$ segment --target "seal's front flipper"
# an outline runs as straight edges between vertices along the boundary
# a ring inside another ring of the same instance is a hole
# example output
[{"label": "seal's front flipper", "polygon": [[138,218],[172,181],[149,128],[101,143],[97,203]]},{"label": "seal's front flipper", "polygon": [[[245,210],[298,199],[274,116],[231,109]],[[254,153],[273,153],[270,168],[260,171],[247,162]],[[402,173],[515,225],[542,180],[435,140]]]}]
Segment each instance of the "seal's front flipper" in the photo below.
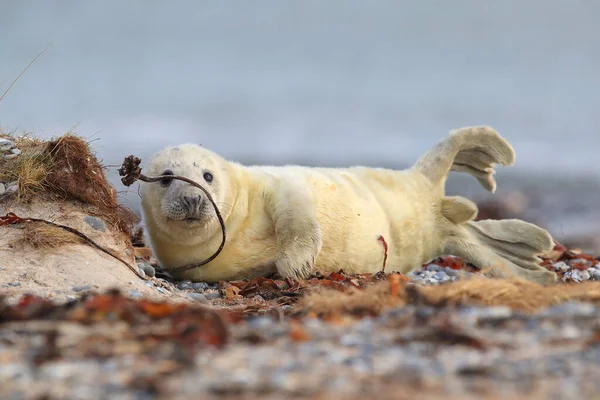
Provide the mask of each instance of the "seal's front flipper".
[{"label": "seal's front flipper", "polygon": [[445,241],[445,251],[451,254],[462,257],[481,269],[487,276],[502,277],[520,277],[532,281],[544,284],[556,282],[557,278],[556,274],[541,266],[539,255],[549,252],[554,246],[553,239],[547,231],[530,223],[515,219],[498,220],[470,221],[457,225],[456,235],[452,235]]},{"label": "seal's front flipper", "polygon": [[309,277],[313,271],[319,253],[322,245],[322,236],[320,226],[317,220],[314,207],[306,188],[292,182],[291,180],[272,185],[274,190],[267,195],[267,206],[275,228],[277,244],[277,258],[275,264],[279,275],[284,278],[304,279]]}]

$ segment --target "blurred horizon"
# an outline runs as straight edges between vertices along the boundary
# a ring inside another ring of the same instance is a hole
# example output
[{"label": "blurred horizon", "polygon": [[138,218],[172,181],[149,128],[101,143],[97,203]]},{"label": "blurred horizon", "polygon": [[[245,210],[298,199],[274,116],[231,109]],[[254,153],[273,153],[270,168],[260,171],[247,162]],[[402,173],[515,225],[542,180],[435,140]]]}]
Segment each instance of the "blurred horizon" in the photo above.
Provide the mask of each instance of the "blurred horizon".
[{"label": "blurred horizon", "polygon": [[[518,160],[513,168],[498,167],[498,198],[511,191],[559,193],[564,204],[555,223],[565,225],[573,204],[586,211],[577,218],[597,231],[600,166],[598,161],[600,85],[600,1],[526,1],[482,2],[471,0],[414,2],[385,0],[366,2],[336,0],[284,2],[269,0],[250,2],[180,1],[164,3],[141,1],[59,2],[37,0],[28,2],[7,1],[0,4],[0,94],[43,48],[51,46],[24,74],[0,104],[0,127],[34,132],[44,138],[58,136],[77,125],[75,132],[89,139],[105,164],[120,164],[129,153],[144,159],[163,146],[188,142],[200,143],[232,160],[254,163],[337,166],[362,165],[400,168],[408,166],[453,129],[470,125],[492,125],[514,146]],[[453,191],[487,197],[474,179],[452,178]],[[136,206],[136,193],[128,193],[124,200]],[[110,172],[111,183],[122,189],[115,172]]]}]

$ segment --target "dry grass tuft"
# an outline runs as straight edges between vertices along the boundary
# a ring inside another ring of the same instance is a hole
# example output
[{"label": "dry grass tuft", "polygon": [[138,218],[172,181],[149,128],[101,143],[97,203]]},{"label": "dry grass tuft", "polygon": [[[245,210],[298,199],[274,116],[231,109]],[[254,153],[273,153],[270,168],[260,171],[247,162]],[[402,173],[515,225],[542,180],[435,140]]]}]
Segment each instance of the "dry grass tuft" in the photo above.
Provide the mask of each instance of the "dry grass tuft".
[{"label": "dry grass tuft", "polygon": [[0,134],[0,137],[12,140],[21,151],[21,153],[17,158],[10,160],[6,160],[0,159],[0,181],[5,182],[18,182],[17,200],[21,202],[28,202],[37,194],[45,191],[44,179],[46,175],[51,168],[51,159],[44,152],[45,146],[43,142],[25,135],[20,137],[14,137],[9,134]]},{"label": "dry grass tuft", "polygon": [[99,211],[99,215],[128,235],[132,234],[135,223],[138,222],[138,217],[125,207],[118,204],[116,191],[108,182],[101,165],[86,142],[80,138],[69,133],[56,140],[47,143],[46,153],[50,155],[53,165],[45,180],[55,191],[61,192],[68,198],[72,198],[97,207]]},{"label": "dry grass tuft", "polygon": [[473,306],[507,306],[516,311],[528,313],[538,311],[551,306],[573,301],[600,303],[600,282],[588,282],[573,284],[558,283],[553,285],[542,285],[521,280],[507,279],[493,279],[482,277],[474,277],[467,280],[462,280],[437,286],[419,286],[412,284],[401,283],[395,287],[391,281],[374,284],[364,290],[352,290],[344,293],[334,289],[319,289],[306,294],[296,305],[298,311],[307,314],[315,314],[322,317],[340,315],[362,316],[367,315],[377,315],[386,308],[411,304],[422,304],[436,307],[468,305]]},{"label": "dry grass tuft", "polygon": [[27,222],[24,226],[22,235],[20,241],[21,243],[32,246],[39,249],[42,248],[57,248],[66,244],[83,243],[83,241],[77,236],[60,228],[38,222]]},{"label": "dry grass tuft", "polygon": [[0,160],[0,181],[5,182],[18,181],[17,202],[29,202],[39,198],[47,199],[49,194],[52,198],[74,199],[93,206],[97,210],[95,214],[129,237],[139,219],[133,212],[118,203],[116,190],[108,183],[102,167],[86,141],[70,132],[54,140],[47,142],[32,138],[27,134],[20,136],[0,132],[0,137],[11,139],[22,152],[17,158],[10,160]]}]

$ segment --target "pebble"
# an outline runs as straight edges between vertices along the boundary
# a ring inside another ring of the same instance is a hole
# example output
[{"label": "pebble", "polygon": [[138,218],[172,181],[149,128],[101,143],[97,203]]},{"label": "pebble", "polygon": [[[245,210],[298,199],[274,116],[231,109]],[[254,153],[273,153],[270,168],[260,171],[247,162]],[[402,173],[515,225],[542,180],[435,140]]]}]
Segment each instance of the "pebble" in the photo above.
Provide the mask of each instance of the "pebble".
[{"label": "pebble", "polygon": [[209,303],[208,299],[203,294],[199,293],[189,293],[188,296],[190,298],[198,303],[207,304]]},{"label": "pebble", "polygon": [[144,283],[149,287],[154,287],[154,285],[155,287],[154,282],[150,281],[145,281]]},{"label": "pebble", "polygon": [[157,287],[156,289],[162,294],[166,294],[168,293],[165,289],[161,287]]},{"label": "pebble", "polygon": [[580,276],[580,271],[578,270],[569,270],[571,271],[567,271],[563,276],[561,280],[565,282],[570,280],[576,282],[580,282],[584,279]]},{"label": "pebble", "polygon": [[450,280],[450,278],[446,273],[442,271],[437,271],[433,276],[433,278],[437,279],[438,281],[443,282]]},{"label": "pebble", "polygon": [[205,291],[204,296],[209,300],[217,299],[222,297],[222,295],[219,291],[213,290],[207,291],[209,290]]},{"label": "pebble", "polygon": [[561,261],[554,264],[553,265],[554,269],[557,271],[568,271],[570,268],[565,262]]},{"label": "pebble", "polygon": [[0,183],[0,196],[6,192],[6,188],[4,184],[2,183]]},{"label": "pebble", "polygon": [[186,290],[192,288],[192,282],[189,280],[185,280],[177,283],[176,287],[181,290]]},{"label": "pebble", "polygon": [[88,290],[92,289],[92,285],[90,284],[86,284],[88,285],[80,285],[72,287],[72,290],[76,292],[79,292]]},{"label": "pebble", "polygon": [[138,264],[138,272],[143,279],[146,275],[143,268]]},{"label": "pebble", "polygon": [[193,290],[202,291],[208,290],[209,289],[209,285],[205,282],[196,282],[198,283],[193,283],[191,286]]},{"label": "pebble", "polygon": [[20,155],[21,154],[21,150],[17,149],[19,148],[15,148],[11,150],[11,153],[16,155]]},{"label": "pebble", "polygon": [[104,221],[97,217],[93,216],[86,216],[85,218],[84,216],[84,221],[91,227],[97,231],[106,232],[106,226],[104,222]]},{"label": "pebble", "polygon": [[19,282],[9,282],[8,285],[14,287],[22,286],[21,285],[21,283]]},{"label": "pebble", "polygon": [[588,270],[583,270],[579,271],[579,274],[582,280],[582,281],[586,281],[590,279],[590,272],[589,274]]},{"label": "pebble", "polygon": [[600,280],[600,270],[595,268],[591,268],[587,270],[590,274],[590,279],[596,280]]},{"label": "pebble", "polygon": [[146,276],[147,275],[149,277],[154,277],[156,273],[155,269],[154,268],[151,264],[147,263],[140,263],[139,262],[138,267],[142,269]]},{"label": "pebble", "polygon": [[140,298],[142,297],[142,293],[137,289],[129,289],[128,292],[129,296],[135,298]]},{"label": "pebble", "polygon": [[19,156],[16,154],[14,154],[10,153],[12,154],[7,154],[3,155],[3,159],[5,160],[9,160],[17,158]]},{"label": "pebble", "polygon": [[15,143],[9,140],[5,139],[0,139],[0,151],[7,151],[15,147]]},{"label": "pebble", "polygon": [[6,186],[5,194],[13,194],[17,192],[18,190],[18,185],[14,185],[12,186]]}]

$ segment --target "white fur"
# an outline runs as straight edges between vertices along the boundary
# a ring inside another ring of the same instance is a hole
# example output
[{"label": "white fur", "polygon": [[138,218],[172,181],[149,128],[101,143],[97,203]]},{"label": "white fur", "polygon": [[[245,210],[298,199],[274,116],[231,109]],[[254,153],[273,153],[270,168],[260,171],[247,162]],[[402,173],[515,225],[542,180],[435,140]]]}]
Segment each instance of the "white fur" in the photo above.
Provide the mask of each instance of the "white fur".
[{"label": "white fur", "polygon": [[[536,264],[535,254],[551,249],[551,238],[546,232],[532,225],[515,227],[509,221],[499,228],[495,225],[482,227],[472,220],[477,214],[476,205],[461,197],[444,197],[444,183],[450,170],[470,172],[489,190],[495,191],[493,163],[511,165],[514,161],[513,149],[493,129],[485,127],[468,127],[454,132],[421,158],[413,168],[401,171],[365,167],[333,168],[246,166],[226,160],[208,149],[190,143],[164,149],[150,159],[143,173],[152,176],[161,175],[165,168],[194,180],[208,189],[218,205],[226,224],[228,239],[222,252],[210,263],[177,275],[183,279],[214,282],[220,280],[242,279],[277,272],[284,277],[305,278],[315,269],[325,272],[343,270],[348,273],[373,273],[382,270],[385,249],[378,236],[383,236],[389,246],[386,272],[397,271],[406,273],[440,254],[456,254],[478,263],[494,276],[519,276],[539,282],[553,282],[557,277]],[[174,181],[168,189],[156,183],[141,183],[142,208],[147,229],[155,255],[164,269],[201,262],[216,252],[221,240],[220,226],[211,205],[203,209],[210,218],[198,223],[168,220],[162,210],[185,193],[199,190],[184,182]],[[506,239],[500,231],[514,239],[516,247],[522,242],[523,249],[513,257],[514,248],[506,249],[500,241]],[[214,182],[204,182],[203,173],[208,170],[214,175]],[[537,245],[527,246],[531,240],[537,240]],[[519,256],[526,260],[519,264]]]}]

